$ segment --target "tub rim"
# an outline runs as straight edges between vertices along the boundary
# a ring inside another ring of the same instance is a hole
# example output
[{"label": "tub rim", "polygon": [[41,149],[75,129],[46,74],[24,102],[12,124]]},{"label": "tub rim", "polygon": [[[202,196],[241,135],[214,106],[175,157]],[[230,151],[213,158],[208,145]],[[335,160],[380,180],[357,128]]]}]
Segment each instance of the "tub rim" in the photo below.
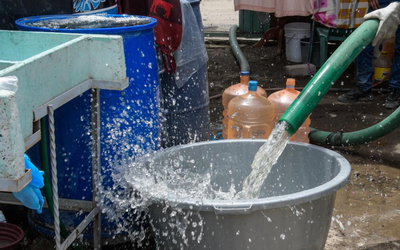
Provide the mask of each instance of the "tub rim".
[{"label": "tub rim", "polygon": [[131,26],[114,27],[104,28],[78,29],[67,29],[59,28],[61,29],[39,27],[29,26],[25,24],[27,23],[55,19],[64,19],[81,17],[83,15],[69,14],[57,14],[53,15],[47,15],[31,16],[18,19],[15,22],[16,26],[19,30],[28,31],[45,31],[71,33],[99,34],[119,34],[122,32],[128,32],[141,31],[145,30],[150,29],[156,26],[157,22],[156,18],[145,16],[136,15],[120,14],[91,14],[94,15],[108,17],[120,17],[124,18],[133,17],[148,19],[150,22],[146,24]]},{"label": "tub rim", "polygon": [[[295,142],[289,142],[287,146],[294,145],[304,147],[310,147],[315,150],[322,151],[327,155],[335,157],[340,167],[339,173],[335,177],[323,184],[313,188],[290,194],[265,198],[255,200],[249,199],[228,201],[230,200],[213,200],[205,199],[200,201],[196,199],[187,199],[174,196],[175,197],[158,197],[152,196],[152,201],[168,200],[169,204],[185,210],[206,211],[213,212],[217,214],[248,214],[259,210],[272,209],[295,206],[322,198],[326,197],[337,192],[340,188],[344,187],[349,179],[351,172],[351,167],[349,162],[341,155],[331,150],[318,146],[305,143]],[[201,142],[176,146],[159,151],[152,155],[152,159],[158,155],[165,154],[187,148],[213,144],[240,143],[253,142],[266,142],[266,140],[240,139],[236,140],[224,140]]]}]

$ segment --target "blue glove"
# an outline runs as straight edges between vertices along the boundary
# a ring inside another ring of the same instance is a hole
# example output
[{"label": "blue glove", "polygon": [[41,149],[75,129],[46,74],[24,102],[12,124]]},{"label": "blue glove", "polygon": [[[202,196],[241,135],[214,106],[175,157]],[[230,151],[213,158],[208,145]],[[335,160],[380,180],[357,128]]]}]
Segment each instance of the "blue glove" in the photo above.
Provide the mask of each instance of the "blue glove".
[{"label": "blue glove", "polygon": [[16,193],[13,192],[13,194],[17,199],[21,201],[23,205],[31,209],[35,210],[39,213],[41,213],[43,208],[44,200],[40,190],[44,185],[43,176],[44,172],[39,170],[31,161],[29,157],[25,153],[24,157],[25,163],[25,169],[31,169],[32,181],[23,189],[20,192]]}]

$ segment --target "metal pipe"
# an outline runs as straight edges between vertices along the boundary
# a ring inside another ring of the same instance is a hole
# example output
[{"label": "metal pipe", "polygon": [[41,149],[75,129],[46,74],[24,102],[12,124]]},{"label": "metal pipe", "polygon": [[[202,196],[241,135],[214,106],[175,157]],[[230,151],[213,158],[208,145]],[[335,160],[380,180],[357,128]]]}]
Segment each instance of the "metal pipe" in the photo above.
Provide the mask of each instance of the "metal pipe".
[{"label": "metal pipe", "polygon": [[[92,89],[91,114],[92,138],[93,143],[92,144],[92,206],[97,209],[97,197],[99,194],[98,187],[97,185],[101,182],[99,177],[101,168],[100,149],[100,89]],[[101,213],[97,213],[94,217],[93,222],[93,245],[95,250],[101,250]]]},{"label": "metal pipe", "polygon": [[[88,225],[88,224],[92,222],[97,215],[101,213],[101,212],[99,207],[97,207],[93,209],[77,227],[71,233],[65,240],[61,246],[61,250],[66,250],[75,240],[83,231]],[[94,248],[94,249],[98,249],[95,245]]]}]

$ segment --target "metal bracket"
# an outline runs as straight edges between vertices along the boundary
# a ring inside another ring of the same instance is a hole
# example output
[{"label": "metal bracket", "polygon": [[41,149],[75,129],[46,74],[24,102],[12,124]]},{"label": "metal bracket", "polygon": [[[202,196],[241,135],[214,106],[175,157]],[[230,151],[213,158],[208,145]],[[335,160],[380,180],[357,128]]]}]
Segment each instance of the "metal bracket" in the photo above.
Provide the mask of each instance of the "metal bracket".
[{"label": "metal bracket", "polygon": [[12,179],[0,178],[0,191],[5,192],[18,192],[20,191],[31,182],[32,177],[31,176],[31,170],[29,169],[30,170],[25,170],[25,172],[22,176],[17,179]]},{"label": "metal bracket", "polygon": [[38,121],[42,118],[47,115],[47,106],[52,105],[54,109],[56,109],[68,102],[74,98],[81,95],[88,90],[93,88],[96,89],[119,90],[122,90],[129,86],[129,82],[127,78],[124,82],[116,81],[106,81],[91,79],[89,79],[67,91],[51,100],[45,103],[36,109],[33,110],[33,120],[34,122]]}]

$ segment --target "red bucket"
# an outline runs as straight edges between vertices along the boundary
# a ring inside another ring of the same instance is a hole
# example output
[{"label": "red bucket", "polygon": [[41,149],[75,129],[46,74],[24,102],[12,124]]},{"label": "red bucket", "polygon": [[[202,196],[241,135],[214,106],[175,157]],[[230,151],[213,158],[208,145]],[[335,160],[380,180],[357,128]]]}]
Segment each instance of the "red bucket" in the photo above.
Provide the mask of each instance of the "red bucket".
[{"label": "red bucket", "polygon": [[13,224],[7,223],[0,223],[0,249],[3,250],[11,250],[18,249],[18,245],[21,240],[23,239],[24,235],[24,233],[22,229],[17,226]]}]

